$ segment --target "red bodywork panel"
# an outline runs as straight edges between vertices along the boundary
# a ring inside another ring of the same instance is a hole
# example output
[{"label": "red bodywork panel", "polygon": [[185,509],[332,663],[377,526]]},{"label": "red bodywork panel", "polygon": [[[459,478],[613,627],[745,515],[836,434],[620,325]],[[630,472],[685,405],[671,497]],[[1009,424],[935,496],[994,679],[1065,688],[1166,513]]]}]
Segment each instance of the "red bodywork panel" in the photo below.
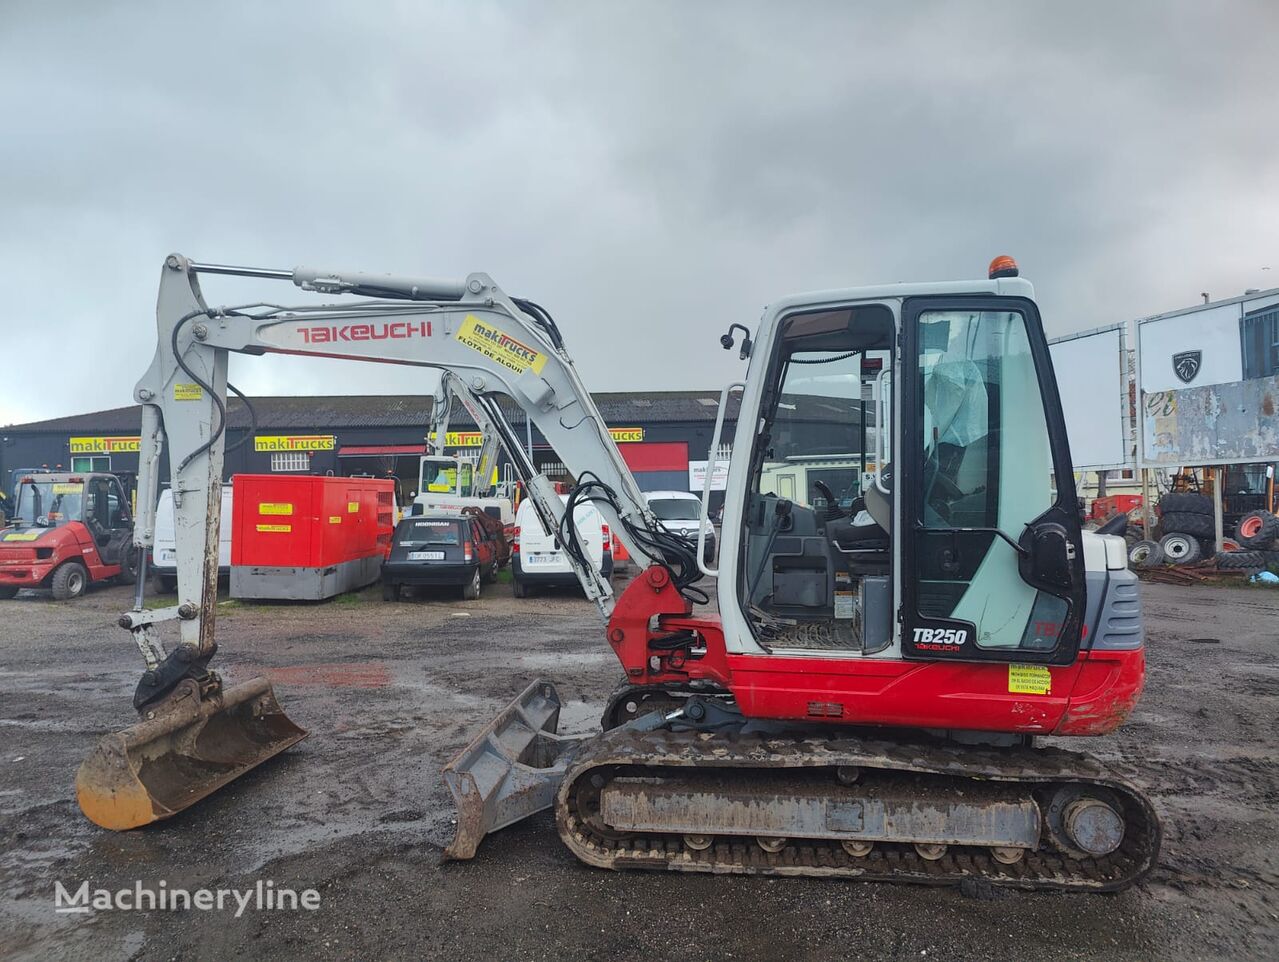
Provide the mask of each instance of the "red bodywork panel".
[{"label": "red bodywork panel", "polygon": [[[69,560],[79,560],[86,566],[91,581],[95,582],[119,575],[121,566],[103,564],[96,545],[84,523],[79,521],[71,521],[53,528],[4,529],[0,534],[0,585],[24,588],[36,588],[41,586],[58,566]],[[35,540],[6,540],[16,534],[26,535],[37,534]]]},{"label": "red bodywork panel", "polygon": [[[1137,704],[1144,682],[1144,650],[1082,651],[1074,665],[1047,667],[1051,680],[1048,695],[1010,692],[1009,664],[947,661],[917,661],[727,653],[719,616],[692,617],[690,604],[676,591],[664,569],[652,566],[632,582],[619,599],[607,634],[632,684],[656,685],[708,680],[730,691],[747,717],[859,725],[975,730],[1045,735],[1104,735],[1118,727]],[[705,656],[688,659],[683,651],[665,651],[650,642],[680,631],[696,631],[705,647]]]}]

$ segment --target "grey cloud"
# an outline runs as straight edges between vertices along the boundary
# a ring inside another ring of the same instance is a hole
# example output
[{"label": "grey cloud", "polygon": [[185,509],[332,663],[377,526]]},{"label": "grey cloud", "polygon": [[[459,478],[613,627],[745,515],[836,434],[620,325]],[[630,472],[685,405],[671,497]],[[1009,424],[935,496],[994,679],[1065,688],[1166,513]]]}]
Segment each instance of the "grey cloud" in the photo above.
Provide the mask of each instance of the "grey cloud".
[{"label": "grey cloud", "polygon": [[[1221,297],[1279,283],[1273,226],[1279,213],[1271,45],[1279,19],[1274,4],[787,3],[175,3],[11,4],[0,32],[0,199],[0,264],[7,281],[6,354],[59,358],[64,375],[52,391],[44,365],[7,364],[0,386],[0,424],[125,403],[153,348],[153,303],[160,262],[171,249],[204,259],[288,267],[300,262],[441,276],[485,269],[509,290],[542,301],[556,314],[589,385],[597,389],[717,387],[740,370],[714,339],[730,320],[752,321],[769,300],[799,290],[885,281],[977,276],[994,253],[1013,252],[1035,283],[1051,332],[1061,333],[1191,304],[1202,289]],[[247,390],[265,394],[429,390],[434,379],[418,371],[275,358],[234,360],[233,377]],[[209,282],[205,288],[217,302],[304,296],[281,288]]]}]

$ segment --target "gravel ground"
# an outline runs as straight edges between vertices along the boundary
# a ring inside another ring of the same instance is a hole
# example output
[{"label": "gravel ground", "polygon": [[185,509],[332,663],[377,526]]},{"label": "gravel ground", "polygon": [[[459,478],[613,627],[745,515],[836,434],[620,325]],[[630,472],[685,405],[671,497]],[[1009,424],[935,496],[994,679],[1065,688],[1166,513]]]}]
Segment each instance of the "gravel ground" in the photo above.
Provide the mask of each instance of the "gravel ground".
[{"label": "gravel ground", "polygon": [[[561,730],[589,732],[619,673],[592,606],[569,593],[519,602],[499,583],[473,603],[438,595],[393,606],[380,602],[376,589],[318,606],[224,604],[219,612],[220,667],[232,682],[267,671],[288,714],[313,733],[298,746],[176,818],[140,831],[116,834],[97,829],[78,813],[71,783],[80,760],[101,733],[130,722],[129,698],[138,673],[136,653],[114,618],[130,605],[128,589],[110,586],[66,605],[34,592],[0,604],[0,956],[26,959],[327,958],[673,959],[1273,959],[1279,932],[1279,734],[1279,646],[1274,628],[1279,596],[1259,589],[1145,586],[1150,672],[1143,704],[1120,734],[1084,745],[1149,790],[1167,824],[1162,864],[1141,886],[1114,896],[1010,893],[975,899],[954,889],[831,881],[602,872],[581,865],[560,845],[549,813],[488,838],[472,862],[440,864],[453,810],[438,768],[535,675],[550,677],[566,703]],[[316,912],[99,912],[73,916],[53,912],[54,882],[118,890],[140,880],[153,886],[249,888],[258,880],[322,893]]]}]

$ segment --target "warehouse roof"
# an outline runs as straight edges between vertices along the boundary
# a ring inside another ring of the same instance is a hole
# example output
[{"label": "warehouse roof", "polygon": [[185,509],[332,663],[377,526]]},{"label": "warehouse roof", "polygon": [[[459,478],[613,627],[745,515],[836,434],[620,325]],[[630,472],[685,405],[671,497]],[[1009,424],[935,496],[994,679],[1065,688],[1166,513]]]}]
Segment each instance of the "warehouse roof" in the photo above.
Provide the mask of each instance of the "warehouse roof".
[{"label": "warehouse roof", "polygon": [[[424,426],[432,406],[431,395],[353,395],[349,396],[276,396],[251,398],[261,428],[371,428]],[[593,396],[606,422],[616,427],[633,421],[641,423],[713,421],[718,409],[718,391],[658,391],[652,392],[598,393]],[[140,405],[129,406],[3,427],[10,434],[41,433],[136,432],[140,425]],[[251,423],[242,403],[234,396],[228,402],[230,427],[247,429]],[[726,416],[731,420],[737,416],[739,398],[732,396]],[[459,424],[471,423],[465,412],[455,406],[453,420]],[[515,423],[524,423],[517,410],[511,420]]]}]

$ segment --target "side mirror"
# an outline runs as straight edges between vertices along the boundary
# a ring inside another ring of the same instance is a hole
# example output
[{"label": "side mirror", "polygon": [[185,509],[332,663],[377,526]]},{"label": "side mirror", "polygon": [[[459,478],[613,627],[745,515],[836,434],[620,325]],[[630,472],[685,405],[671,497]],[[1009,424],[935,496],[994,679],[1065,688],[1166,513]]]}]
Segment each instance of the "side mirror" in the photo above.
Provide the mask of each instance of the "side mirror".
[{"label": "side mirror", "polygon": [[1028,583],[1048,589],[1070,590],[1074,583],[1075,549],[1064,528],[1056,523],[1039,524],[1028,530],[1028,539],[1023,537],[1023,545],[1029,553],[1023,557],[1023,563],[1029,570],[1025,572]]}]

